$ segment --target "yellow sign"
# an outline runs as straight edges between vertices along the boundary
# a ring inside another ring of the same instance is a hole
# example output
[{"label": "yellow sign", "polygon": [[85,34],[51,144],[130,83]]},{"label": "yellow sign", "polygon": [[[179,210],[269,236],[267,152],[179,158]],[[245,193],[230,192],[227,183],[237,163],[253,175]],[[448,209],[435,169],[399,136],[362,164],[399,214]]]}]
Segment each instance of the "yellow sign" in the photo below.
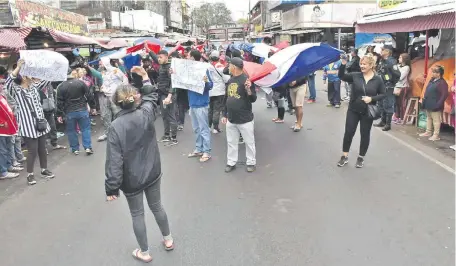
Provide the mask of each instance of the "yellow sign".
[{"label": "yellow sign", "polygon": [[403,4],[407,3],[407,0],[378,0],[378,7],[382,9],[392,9],[397,7]]}]

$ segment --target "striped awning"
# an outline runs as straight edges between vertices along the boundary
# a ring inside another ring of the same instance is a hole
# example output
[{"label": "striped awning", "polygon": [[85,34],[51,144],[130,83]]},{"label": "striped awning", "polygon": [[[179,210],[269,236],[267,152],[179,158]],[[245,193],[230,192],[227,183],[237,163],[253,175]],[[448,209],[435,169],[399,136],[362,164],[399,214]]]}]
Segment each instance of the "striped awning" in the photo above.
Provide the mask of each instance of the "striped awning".
[{"label": "striped awning", "polygon": [[427,6],[397,10],[364,16],[362,19],[357,21],[356,26],[356,33],[385,33],[406,32],[421,31],[433,29],[440,29],[455,28],[455,8],[454,1],[445,0],[444,3]]},{"label": "striped awning", "polygon": [[4,29],[0,29],[0,47],[3,48],[18,50],[27,48],[24,40],[30,33],[32,29],[33,28],[2,28]]}]

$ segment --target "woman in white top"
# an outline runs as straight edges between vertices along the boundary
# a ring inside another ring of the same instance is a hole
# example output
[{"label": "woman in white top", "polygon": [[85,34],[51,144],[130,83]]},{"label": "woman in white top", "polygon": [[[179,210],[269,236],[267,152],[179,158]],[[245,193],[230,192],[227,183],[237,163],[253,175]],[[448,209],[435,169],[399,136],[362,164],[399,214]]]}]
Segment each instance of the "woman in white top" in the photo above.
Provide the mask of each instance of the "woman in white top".
[{"label": "woman in white top", "polygon": [[16,100],[19,111],[17,118],[20,130],[19,134],[24,140],[26,144],[28,152],[27,159],[27,181],[29,185],[33,185],[37,183],[34,177],[34,164],[38,154],[41,170],[41,174],[43,178],[54,178],[54,174],[47,169],[46,135],[51,130],[45,118],[38,91],[43,87],[49,85],[47,81],[38,81],[28,77],[18,77],[19,72],[24,62],[23,60],[19,60],[16,68],[7,79],[6,86],[8,93]]},{"label": "woman in white top", "polygon": [[409,85],[408,77],[409,77],[411,70],[411,63],[410,56],[406,53],[402,53],[399,58],[399,67],[401,74],[400,80],[396,83],[394,90],[395,98],[395,113],[393,118],[393,122],[397,124],[401,124],[403,119],[404,119],[407,102],[407,94],[410,86]]}]

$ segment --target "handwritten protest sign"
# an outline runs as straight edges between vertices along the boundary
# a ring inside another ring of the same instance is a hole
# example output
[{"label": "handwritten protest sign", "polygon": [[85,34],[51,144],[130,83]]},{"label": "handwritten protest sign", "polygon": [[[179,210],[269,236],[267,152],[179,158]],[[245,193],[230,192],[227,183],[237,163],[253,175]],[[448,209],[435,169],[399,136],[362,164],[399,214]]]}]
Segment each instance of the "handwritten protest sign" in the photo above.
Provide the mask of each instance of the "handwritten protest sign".
[{"label": "handwritten protest sign", "polygon": [[177,59],[173,58],[171,63],[171,67],[173,70],[173,74],[171,75],[172,87],[175,88],[179,88],[188,90],[203,94],[205,85],[204,78],[207,70],[210,66],[210,64],[202,62],[195,61],[183,59]]},{"label": "handwritten protest sign", "polygon": [[56,52],[45,50],[20,50],[20,58],[24,60],[24,63],[20,71],[21,75],[35,78],[48,81],[63,81],[67,80],[68,73],[69,67],[69,61],[61,54]]}]

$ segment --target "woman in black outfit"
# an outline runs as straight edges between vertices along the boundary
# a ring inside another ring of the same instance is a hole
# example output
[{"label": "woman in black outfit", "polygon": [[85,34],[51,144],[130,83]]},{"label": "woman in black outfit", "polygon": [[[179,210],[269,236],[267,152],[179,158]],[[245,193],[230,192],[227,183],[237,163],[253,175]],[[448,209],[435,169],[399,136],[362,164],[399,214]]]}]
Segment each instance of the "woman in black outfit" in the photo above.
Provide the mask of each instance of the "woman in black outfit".
[{"label": "woman in black outfit", "polygon": [[371,55],[365,55],[360,61],[361,72],[345,73],[345,66],[347,62],[346,58],[342,58],[342,64],[339,70],[338,75],[341,80],[352,83],[353,84],[351,92],[349,106],[347,112],[344,138],[343,141],[343,155],[338,163],[339,168],[345,166],[348,162],[348,155],[353,138],[359,122],[361,138],[359,154],[356,164],[356,168],[362,168],[364,164],[364,156],[366,155],[370,141],[370,136],[373,120],[367,115],[368,104],[375,104],[385,97],[385,86],[381,77],[374,72],[375,66],[375,58]]}]

